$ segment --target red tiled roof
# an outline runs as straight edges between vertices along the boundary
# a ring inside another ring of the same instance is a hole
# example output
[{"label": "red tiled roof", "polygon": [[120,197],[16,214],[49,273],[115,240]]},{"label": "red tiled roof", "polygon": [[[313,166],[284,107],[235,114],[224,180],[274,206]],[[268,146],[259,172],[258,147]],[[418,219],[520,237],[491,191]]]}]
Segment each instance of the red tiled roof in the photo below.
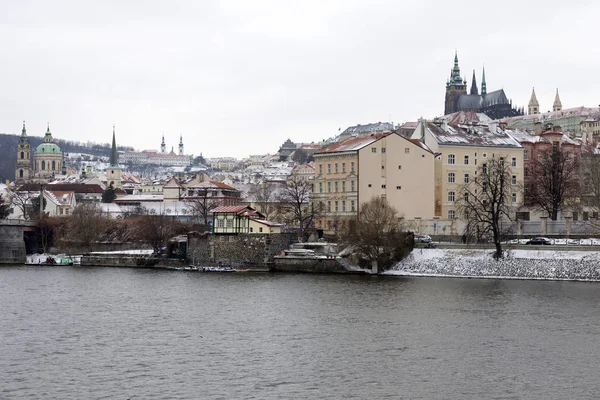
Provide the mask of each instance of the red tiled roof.
[{"label": "red tiled roof", "polygon": [[219,206],[212,210],[213,213],[238,213],[248,208],[252,210],[250,206],[244,205],[233,205],[231,206]]},{"label": "red tiled roof", "polygon": [[387,133],[378,133],[367,135],[356,136],[334,143],[327,147],[315,153],[316,154],[329,153],[340,152],[353,151],[357,151],[366,146],[393,133]]}]

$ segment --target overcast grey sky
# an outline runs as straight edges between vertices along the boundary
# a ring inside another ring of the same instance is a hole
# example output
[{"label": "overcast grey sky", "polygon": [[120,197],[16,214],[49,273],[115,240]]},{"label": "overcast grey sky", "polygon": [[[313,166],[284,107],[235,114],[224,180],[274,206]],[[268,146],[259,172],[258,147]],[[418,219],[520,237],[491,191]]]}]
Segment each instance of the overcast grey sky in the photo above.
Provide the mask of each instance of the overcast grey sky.
[{"label": "overcast grey sky", "polygon": [[330,137],[351,124],[385,121],[404,122],[443,114],[445,85],[457,49],[461,70],[470,83],[474,68],[480,86],[481,68],[485,64],[488,92],[503,87],[514,104],[526,105],[534,85],[542,110],[551,109],[555,91],[559,87],[563,107],[596,106],[600,103],[600,57],[598,20],[600,2],[544,0],[488,2],[465,0],[361,1],[357,0],[249,1],[171,1],[65,0],[59,1],[1,0],[0,39],[3,57],[0,67],[0,132],[19,133],[22,121],[26,119],[29,135],[43,135],[48,120],[55,138],[108,143],[115,123],[118,143],[141,149],[158,149],[163,131],[168,148],[176,146],[182,133],[187,152],[208,157],[274,153],[288,137],[295,142],[311,142]]}]

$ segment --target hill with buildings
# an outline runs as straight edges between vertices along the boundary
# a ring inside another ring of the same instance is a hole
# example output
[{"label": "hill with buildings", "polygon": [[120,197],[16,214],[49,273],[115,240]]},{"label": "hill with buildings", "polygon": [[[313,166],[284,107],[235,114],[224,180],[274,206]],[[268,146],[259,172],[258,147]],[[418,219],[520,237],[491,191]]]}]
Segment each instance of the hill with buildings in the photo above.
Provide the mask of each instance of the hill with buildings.
[{"label": "hill with buildings", "polygon": [[[8,180],[13,181],[15,177],[15,168],[17,157],[17,146],[20,136],[11,134],[0,134],[0,167],[0,182],[4,183]],[[110,157],[111,144],[101,144],[89,142],[85,143],[55,139],[54,141],[62,150],[65,154],[72,153],[83,153],[98,157]],[[31,144],[31,148],[34,149],[43,142],[43,138],[38,136],[29,136]],[[133,151],[132,147],[123,147],[119,146],[118,151]]]}]

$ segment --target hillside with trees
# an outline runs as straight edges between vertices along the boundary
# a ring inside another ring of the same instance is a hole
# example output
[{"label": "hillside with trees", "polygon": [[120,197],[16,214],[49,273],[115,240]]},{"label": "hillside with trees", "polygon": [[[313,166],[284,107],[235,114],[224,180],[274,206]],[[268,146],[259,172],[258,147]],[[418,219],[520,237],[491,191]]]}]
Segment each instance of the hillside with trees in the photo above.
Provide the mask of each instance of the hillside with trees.
[{"label": "hillside with trees", "polygon": [[[0,134],[0,153],[3,157],[0,157],[0,179],[3,184],[7,180],[14,181],[15,167],[17,156],[17,144],[21,135]],[[80,142],[55,139],[54,142],[61,148],[64,153],[83,153],[96,156],[109,157],[111,148],[109,143],[100,144],[91,142],[82,143]],[[36,148],[43,141],[43,137],[39,136],[28,136],[30,140],[32,150]],[[119,151],[133,151],[132,147],[117,146]]]}]

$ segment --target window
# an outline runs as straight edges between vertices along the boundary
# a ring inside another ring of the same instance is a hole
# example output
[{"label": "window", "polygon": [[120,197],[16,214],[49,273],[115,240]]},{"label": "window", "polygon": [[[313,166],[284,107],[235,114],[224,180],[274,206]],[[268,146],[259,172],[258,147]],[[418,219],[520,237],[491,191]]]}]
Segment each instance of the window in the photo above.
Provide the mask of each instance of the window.
[{"label": "window", "polygon": [[319,193],[323,193],[323,187],[322,182],[319,182]]},{"label": "window", "polygon": [[331,201],[328,201],[327,204],[327,211],[330,212],[331,212]]},{"label": "window", "polygon": [[455,192],[453,191],[449,191],[448,194],[448,202],[454,202],[455,200]]},{"label": "window", "polygon": [[[52,161],[52,170],[55,171],[56,169],[56,162],[54,161]],[[113,172],[114,174],[114,171]]]},{"label": "window", "polygon": [[338,190],[338,182],[336,182],[338,181],[334,182],[334,190],[337,194]]},{"label": "window", "polygon": [[584,221],[588,221],[589,219],[589,212],[583,212],[582,214],[582,218]]},{"label": "window", "polygon": [[499,164],[503,166],[504,164],[505,159],[504,157],[500,157],[499,160]]},{"label": "window", "polygon": [[334,168],[335,166],[335,172],[337,175],[338,171],[338,163],[335,163]]},{"label": "window", "polygon": [[524,177],[528,177],[529,175],[529,170],[528,168],[524,168]]},{"label": "window", "polygon": [[381,153],[386,153],[386,148],[382,148],[381,151]]},{"label": "window", "polygon": [[524,160],[528,160],[529,159],[528,154],[528,150],[524,150],[523,155]]},{"label": "window", "polygon": [[368,187],[372,187],[372,184],[368,184]]},{"label": "window", "polygon": [[465,155],[464,158],[464,165],[469,165],[469,155]]},{"label": "window", "polygon": [[342,211],[345,212],[346,210],[346,201],[344,200],[342,200]]},{"label": "window", "polygon": [[355,172],[355,162],[351,162],[351,172]]},{"label": "window", "polygon": [[342,173],[346,173],[346,163],[344,163],[346,162],[342,163]]},{"label": "window", "polygon": [[454,172],[450,172],[449,174],[448,172],[448,183],[455,183],[455,174]]},{"label": "window", "polygon": [[512,203],[517,203],[517,193],[512,193]]},{"label": "window", "polygon": [[231,219],[228,219],[227,222],[227,227],[228,229],[232,229],[233,227],[233,222],[235,222]]},{"label": "window", "polygon": [[455,155],[453,154],[449,154],[448,157],[448,164],[455,164]]},{"label": "window", "polygon": [[261,227],[259,227],[259,232],[263,232],[263,228]]},{"label": "window", "polygon": [[322,164],[319,164],[319,174],[322,174],[323,173],[322,168]]},{"label": "window", "polygon": [[484,157],[482,158],[487,158],[487,154],[485,153],[484,152],[482,156]]},{"label": "window", "polygon": [[330,174],[331,174],[331,164],[327,164],[327,173]]},{"label": "window", "polygon": [[464,196],[464,202],[467,203],[468,203],[469,199],[469,193],[465,192],[463,198]]},{"label": "window", "polygon": [[483,182],[482,183],[482,191],[485,193],[487,190],[487,182],[485,181]]},{"label": "window", "polygon": [[512,175],[512,184],[515,185],[517,184],[517,177],[516,175]]},{"label": "window", "polygon": [[338,212],[339,210],[338,206],[338,202],[337,199],[334,203],[335,207],[335,212]]},{"label": "window", "polygon": [[577,212],[573,212],[572,215],[573,222],[574,221],[578,221],[578,214]]},{"label": "window", "polygon": [[217,222],[217,227],[220,228],[224,228],[225,224],[224,226],[224,220],[222,219],[218,219]]},{"label": "window", "polygon": [[249,229],[250,234],[251,233],[253,233],[253,229],[251,226]]},{"label": "window", "polygon": [[331,182],[327,182],[328,190],[327,189],[328,193],[331,193]]},{"label": "window", "polygon": [[402,169],[401,165],[398,165],[398,169],[401,170]]},{"label": "window", "polygon": [[384,184],[380,186],[382,187],[380,188],[385,189],[386,187],[386,185]]},{"label": "window", "polygon": [[470,175],[467,173],[465,173],[464,176],[464,183],[467,184],[468,184],[470,179]]},{"label": "window", "polygon": [[451,219],[455,219],[455,211],[453,210],[449,210],[448,213],[448,218]]},{"label": "window", "polygon": [[405,148],[404,150],[405,154],[409,154],[410,152],[410,148]]},{"label": "window", "polygon": [[24,159],[24,152],[21,152],[20,154],[20,158],[23,159]]},{"label": "window", "polygon": [[351,185],[351,192],[354,192],[355,190],[355,184],[354,186],[355,181],[353,180],[350,181]]},{"label": "window", "polygon": [[346,190],[346,181],[342,181],[342,192],[345,192]]},{"label": "window", "polygon": [[517,159],[516,157],[512,157],[512,161],[511,165],[512,167],[516,167],[517,165]]},{"label": "window", "polygon": [[355,210],[355,200],[351,200],[351,211],[354,212]]},{"label": "window", "polygon": [[376,147],[372,147],[371,149],[372,153],[376,153],[376,149],[377,151]]},{"label": "window", "polygon": [[398,190],[401,190],[401,186],[396,186],[397,191]]},{"label": "window", "polygon": [[484,163],[482,166],[482,172],[485,174],[487,174],[487,163]]}]

